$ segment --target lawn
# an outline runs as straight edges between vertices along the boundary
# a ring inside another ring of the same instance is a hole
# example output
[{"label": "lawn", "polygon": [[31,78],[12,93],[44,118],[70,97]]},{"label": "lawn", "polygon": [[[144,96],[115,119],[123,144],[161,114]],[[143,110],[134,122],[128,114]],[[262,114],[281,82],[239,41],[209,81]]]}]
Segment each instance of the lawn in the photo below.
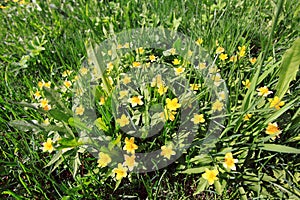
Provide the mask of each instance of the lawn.
[{"label": "lawn", "polygon": [[0,81],[0,199],[231,199],[300,199],[300,79],[299,65],[300,61],[300,3],[296,0],[265,0],[257,1],[235,0],[156,0],[152,1],[120,0],[111,1],[83,0],[60,1],[56,0],[0,0],[0,7]]}]

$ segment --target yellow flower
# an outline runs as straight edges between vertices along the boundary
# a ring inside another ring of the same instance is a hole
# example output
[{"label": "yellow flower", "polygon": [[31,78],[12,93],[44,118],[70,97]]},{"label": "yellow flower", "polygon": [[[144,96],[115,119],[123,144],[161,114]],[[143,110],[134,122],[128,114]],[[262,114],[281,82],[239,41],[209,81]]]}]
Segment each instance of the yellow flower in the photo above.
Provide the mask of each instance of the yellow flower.
[{"label": "yellow flower", "polygon": [[217,86],[219,86],[223,80],[222,79],[220,74],[219,73],[215,73],[217,74],[213,75],[211,79],[214,81],[214,85]]},{"label": "yellow flower", "polygon": [[202,174],[202,177],[208,181],[209,185],[212,185],[216,179],[217,180],[218,180],[218,176],[217,178],[218,173],[219,173],[217,169],[212,170],[206,169],[205,168],[205,172],[206,173]]},{"label": "yellow flower", "polygon": [[135,154],[135,150],[139,148],[138,147],[135,143],[134,145],[134,137],[131,137],[129,140],[126,136],[125,141],[125,147],[124,145],[123,150],[126,150],[127,152],[128,153]]},{"label": "yellow flower", "polygon": [[149,56],[150,61],[153,62],[157,59],[156,58],[153,54]]},{"label": "yellow flower", "polygon": [[246,79],[246,81],[242,81],[242,83],[245,87],[249,89],[250,87],[251,81],[250,83],[249,79]]},{"label": "yellow flower", "polygon": [[123,48],[129,48],[130,46],[130,44],[128,42],[124,44]]},{"label": "yellow flower", "polygon": [[168,51],[172,54],[170,55],[175,55],[176,53],[176,49],[174,48],[172,48]]},{"label": "yellow flower", "polygon": [[245,115],[243,119],[245,121],[251,120],[250,119],[252,116],[252,114],[248,114],[250,113],[246,114]]},{"label": "yellow flower", "polygon": [[48,152],[50,153],[54,150],[53,143],[51,138],[48,138],[46,142],[43,143],[43,152],[49,151]]},{"label": "yellow flower", "polygon": [[62,77],[66,77],[70,75],[70,74],[74,71],[66,70],[62,73]]},{"label": "yellow flower", "polygon": [[215,110],[221,111],[223,108],[223,102],[222,104],[219,100],[215,100],[217,101],[213,103],[212,108],[213,111],[217,111]]},{"label": "yellow flower", "polygon": [[196,91],[199,90],[200,85],[198,84],[190,84],[190,90]]},{"label": "yellow flower", "polygon": [[20,0],[19,3],[21,5],[25,4],[25,0]]},{"label": "yellow flower", "polygon": [[108,72],[112,71],[114,66],[112,62],[108,62],[110,63],[107,63],[107,68]]},{"label": "yellow flower", "polygon": [[84,109],[82,105],[81,105],[75,109],[76,116],[77,115],[83,115],[85,109]]},{"label": "yellow flower", "polygon": [[195,43],[197,43],[195,44],[199,46],[203,43],[203,39],[202,38],[198,38]]},{"label": "yellow flower", "polygon": [[227,54],[221,53],[219,57],[222,61],[224,61],[228,58]]},{"label": "yellow flower", "polygon": [[137,53],[142,54],[144,53],[144,51],[143,47],[139,47],[141,48],[137,48],[136,51]]},{"label": "yellow flower", "polygon": [[224,100],[225,100],[226,96],[225,92],[223,91],[222,91],[218,93],[219,97],[219,99]]},{"label": "yellow flower", "polygon": [[175,72],[175,76],[176,74],[177,76],[184,72],[185,70],[185,68],[181,67],[177,67],[179,68],[174,68]]},{"label": "yellow flower", "polygon": [[180,108],[181,104],[178,103],[178,99],[176,98],[172,99],[172,100],[168,98],[166,99],[166,103],[167,105],[166,106],[168,110],[173,111],[174,111],[178,108]]},{"label": "yellow flower", "polygon": [[38,86],[41,90],[44,85],[44,81],[43,80],[38,82]]},{"label": "yellow flower", "polygon": [[34,96],[34,98],[38,100],[41,96],[40,92],[38,90],[33,94]]},{"label": "yellow flower", "polygon": [[220,71],[220,69],[219,69],[215,66],[210,68],[209,69],[209,73],[212,73],[210,74],[216,73]]},{"label": "yellow flower", "polygon": [[112,54],[112,50],[108,50],[107,53],[110,57]]},{"label": "yellow flower", "polygon": [[51,109],[51,105],[48,104],[44,106],[43,109],[43,110],[48,111]]},{"label": "yellow flower", "polygon": [[128,100],[129,104],[130,102],[133,108],[134,107],[138,105],[143,105],[144,104],[142,100],[140,100],[144,97],[142,96],[134,96]]},{"label": "yellow flower", "polygon": [[50,88],[51,84],[51,82],[49,81],[44,83],[44,87],[49,88]]},{"label": "yellow flower", "polygon": [[237,56],[235,55],[233,56],[231,56],[229,61],[232,62],[236,62],[237,60]]},{"label": "yellow flower", "polygon": [[189,50],[188,49],[187,56],[190,57],[193,55],[193,51]]},{"label": "yellow flower", "polygon": [[175,59],[172,61],[173,65],[178,65],[182,62],[180,60],[176,59]]},{"label": "yellow flower", "polygon": [[246,53],[246,46],[242,46],[241,48],[239,45],[238,50],[239,48],[239,53],[238,53],[240,57],[244,57]]},{"label": "yellow flower", "polygon": [[250,58],[249,60],[252,65],[254,65],[256,63],[257,59],[258,58],[253,57],[255,58]]},{"label": "yellow flower", "polygon": [[157,75],[157,76],[153,78],[151,83],[151,87],[155,87],[157,85],[163,85],[164,83],[162,79],[161,75]]},{"label": "yellow flower", "polygon": [[130,121],[129,120],[124,113],[123,115],[122,113],[121,118],[117,119],[116,122],[121,126],[119,127],[123,127],[129,124]]},{"label": "yellow flower", "polygon": [[273,137],[271,138],[274,139],[275,139],[277,135],[278,136],[281,132],[281,131],[278,126],[276,122],[274,123],[268,123],[268,125],[265,132],[267,134],[275,136]]},{"label": "yellow flower", "polygon": [[205,122],[204,115],[202,114],[198,115],[200,114],[194,114],[194,117],[190,120],[195,124],[204,123]]},{"label": "yellow flower", "polygon": [[270,108],[275,107],[275,109],[279,110],[281,106],[282,107],[284,104],[285,106],[285,102],[280,100],[278,96],[276,96],[272,99],[269,99],[270,104]]},{"label": "yellow flower", "polygon": [[237,159],[233,159],[233,156],[231,152],[225,154],[225,159],[223,165],[225,168],[233,170],[236,170],[235,162],[236,164],[238,161]]},{"label": "yellow flower", "polygon": [[137,164],[135,161],[135,157],[136,159],[135,155],[130,156],[126,155],[124,155],[124,161],[125,159],[124,165],[128,167],[129,171],[132,171],[133,169]]},{"label": "yellow flower", "polygon": [[102,152],[99,153],[99,158],[97,162],[98,163],[98,167],[105,167],[112,161],[111,157],[107,154]]},{"label": "yellow flower", "polygon": [[125,167],[123,167],[121,163],[118,163],[118,167],[113,169],[112,172],[116,174],[116,180],[120,180],[125,177],[127,176],[127,171],[129,170]]},{"label": "yellow flower", "polygon": [[118,44],[117,47],[117,49],[120,49],[124,47],[120,44]]},{"label": "yellow flower", "polygon": [[74,75],[74,79],[73,77],[72,82],[77,81],[79,78],[77,74],[75,77]]},{"label": "yellow flower", "polygon": [[261,87],[257,89],[258,93],[258,96],[262,96],[267,97],[268,95],[274,93],[272,91],[268,91],[270,90],[265,86],[263,87]]},{"label": "yellow flower", "polygon": [[64,85],[66,88],[70,88],[72,85],[71,81],[66,80],[64,81]]},{"label": "yellow flower", "polygon": [[122,80],[123,84],[125,84],[125,85],[131,82],[131,77],[130,77],[126,75],[125,76]]},{"label": "yellow flower", "polygon": [[175,114],[178,112],[172,111],[168,111],[168,110],[165,106],[164,111],[165,112],[160,113],[160,118],[165,121],[165,120],[169,120],[170,119],[172,121],[174,121],[175,117]]},{"label": "yellow flower", "polygon": [[177,152],[173,151],[172,144],[168,144],[170,145],[165,146],[167,145],[162,146],[161,149],[162,150],[161,153],[162,156],[170,160],[170,158],[172,155],[176,155],[176,153]]},{"label": "yellow flower", "polygon": [[137,68],[141,66],[141,63],[136,61],[132,63],[132,66],[135,68]]},{"label": "yellow flower", "polygon": [[79,73],[83,75],[87,74],[88,70],[88,69],[84,67],[79,70],[81,72]]},{"label": "yellow flower", "polygon": [[99,103],[100,105],[104,105],[105,103],[105,98],[104,97],[100,97],[100,102]]},{"label": "yellow flower", "polygon": [[128,95],[128,91],[126,90],[121,91],[119,93],[120,99],[121,99]]},{"label": "yellow flower", "polygon": [[43,121],[43,125],[48,126],[50,123],[48,118],[47,118]]},{"label": "yellow flower", "polygon": [[216,50],[216,54],[219,54],[224,52],[226,50],[222,47],[218,47]]},{"label": "yellow flower", "polygon": [[199,63],[199,69],[205,69],[207,67],[206,64],[207,63]]},{"label": "yellow flower", "polygon": [[162,96],[165,92],[166,93],[168,89],[168,87],[161,84],[162,85],[158,85],[158,91],[157,89],[158,93]]},{"label": "yellow flower", "polygon": [[41,99],[40,102],[40,106],[43,107],[47,106],[48,105],[48,101],[45,97],[44,99]]}]

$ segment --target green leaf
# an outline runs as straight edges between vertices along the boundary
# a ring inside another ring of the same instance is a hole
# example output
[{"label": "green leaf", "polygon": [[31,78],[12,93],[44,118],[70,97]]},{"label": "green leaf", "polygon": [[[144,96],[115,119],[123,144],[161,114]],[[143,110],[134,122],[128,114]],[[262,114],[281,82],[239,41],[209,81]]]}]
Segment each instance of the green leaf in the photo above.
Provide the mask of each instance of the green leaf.
[{"label": "green leaf", "polygon": [[289,153],[300,154],[300,149],[297,149],[295,148],[282,145],[274,144],[263,144],[263,145],[259,147],[259,148],[263,150],[276,152],[281,153]]},{"label": "green leaf", "polygon": [[120,181],[119,179],[116,183],[116,187],[115,185],[114,191],[116,191],[120,184],[122,180],[121,178]]},{"label": "green leaf", "polygon": [[85,124],[82,122],[81,122],[79,118],[76,118],[70,117],[68,120],[69,125],[80,129],[82,130],[86,130],[90,132],[92,130],[85,125],[87,124]]},{"label": "green leaf", "polygon": [[189,174],[200,173],[204,172],[206,168],[209,168],[207,167],[199,167],[197,168],[191,168],[183,171],[180,173],[185,173]]},{"label": "green leaf", "polygon": [[297,100],[299,100],[299,98],[295,98],[295,99],[291,101],[283,107],[278,110],[268,117],[264,123],[266,125],[270,122],[272,122],[282,115],[283,114],[292,107]]},{"label": "green leaf", "polygon": [[28,122],[24,120],[14,120],[10,122],[9,121],[9,125],[17,129],[22,131],[35,130],[40,130],[40,127],[36,125],[31,122]]},{"label": "green leaf", "polygon": [[222,187],[219,181],[217,180],[218,181],[214,181],[214,186],[217,193],[217,194],[221,195],[222,193]]},{"label": "green leaf", "polygon": [[248,199],[245,191],[243,187],[241,185],[238,189],[241,196],[240,195],[240,199],[245,200],[247,200]]},{"label": "green leaf", "polygon": [[106,125],[103,121],[102,118],[99,118],[95,120],[94,123],[100,130],[108,131],[108,127]]},{"label": "green leaf", "polygon": [[286,52],[283,56],[282,62],[279,73],[279,78],[278,82],[276,86],[276,91],[277,89],[276,96],[278,96],[280,100],[281,99],[287,91],[289,89],[289,85],[291,81],[296,79],[297,72],[299,68],[300,62],[300,38],[299,38],[295,40],[292,47],[286,51]]},{"label": "green leaf", "polygon": [[63,121],[67,123],[69,118],[72,116],[68,115],[60,110],[58,109],[52,109],[48,111],[51,116],[55,119],[59,121]]},{"label": "green leaf", "polygon": [[75,179],[78,169],[81,164],[79,157],[79,153],[77,151],[76,154],[74,161],[73,159],[73,166],[72,164],[73,170],[72,174],[74,179]]},{"label": "green leaf", "polygon": [[61,99],[59,95],[52,90],[44,87],[43,89],[45,97],[51,101],[50,103],[54,105],[56,105],[56,107],[62,111],[64,111],[64,113],[66,113],[71,116],[73,115],[73,113],[70,109],[66,107],[64,103],[59,99]]},{"label": "green leaf", "polygon": [[197,164],[201,163],[202,165],[204,164],[208,164],[212,162],[213,161],[211,157],[207,154],[203,154],[196,156],[189,161],[192,162],[193,162]]},{"label": "green leaf", "polygon": [[7,191],[4,191],[0,194],[5,194],[10,195],[16,199],[17,200],[25,199],[23,197],[18,195],[10,190],[5,190]]},{"label": "green leaf", "polygon": [[55,163],[58,159],[60,159],[63,153],[62,154],[62,150],[61,150],[57,152],[46,166],[44,166],[44,168],[48,167]]},{"label": "green leaf", "polygon": [[82,144],[81,142],[77,142],[79,141],[75,138],[63,138],[59,140],[58,139],[58,143],[65,148],[70,147],[76,147],[82,145]]},{"label": "green leaf", "polygon": [[201,182],[199,182],[196,190],[193,195],[196,195],[202,192],[206,189],[207,185],[208,182],[203,178],[201,176],[200,181]]}]

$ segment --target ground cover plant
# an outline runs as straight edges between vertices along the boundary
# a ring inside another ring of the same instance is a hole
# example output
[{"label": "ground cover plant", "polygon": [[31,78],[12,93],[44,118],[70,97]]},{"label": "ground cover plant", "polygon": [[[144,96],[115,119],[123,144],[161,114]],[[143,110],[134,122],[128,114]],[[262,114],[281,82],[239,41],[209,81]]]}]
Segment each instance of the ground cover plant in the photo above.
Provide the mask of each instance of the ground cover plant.
[{"label": "ground cover plant", "polygon": [[0,129],[1,156],[0,161],[0,194],[2,199],[128,199],[300,199],[299,144],[300,134],[299,83],[300,43],[299,34],[300,4],[297,0],[286,1],[282,0],[246,1],[239,0],[215,1],[173,1],[169,0],[145,2],[141,1],[58,1],[54,0],[40,1],[1,1],[1,43],[0,66],[1,70]]}]

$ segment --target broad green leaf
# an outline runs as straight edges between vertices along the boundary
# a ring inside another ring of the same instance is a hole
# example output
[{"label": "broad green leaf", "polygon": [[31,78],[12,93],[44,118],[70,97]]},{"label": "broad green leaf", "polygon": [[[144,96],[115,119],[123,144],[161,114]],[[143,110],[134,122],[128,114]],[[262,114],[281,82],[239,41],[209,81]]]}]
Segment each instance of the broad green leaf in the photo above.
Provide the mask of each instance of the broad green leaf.
[{"label": "broad green leaf", "polygon": [[247,200],[248,199],[245,191],[243,187],[241,185],[238,189],[241,196],[240,197],[241,200]]},{"label": "broad green leaf", "polygon": [[282,145],[274,144],[263,144],[263,145],[259,147],[259,148],[263,150],[276,152],[281,153],[289,153],[300,154],[300,149],[297,149],[295,148]]},{"label": "broad green leaf", "polygon": [[291,48],[287,50],[283,57],[282,63],[280,67],[279,75],[279,79],[277,84],[276,87],[277,93],[276,91],[276,96],[278,96],[281,100],[289,88],[289,85],[291,81],[296,79],[297,72],[299,68],[300,62],[300,38],[298,38],[293,44]]},{"label": "broad green leaf", "polygon": [[68,119],[72,116],[65,114],[67,113],[65,113],[58,109],[52,109],[48,111],[51,116],[55,119],[59,121],[69,122],[68,121]]},{"label": "broad green leaf", "polygon": [[61,146],[61,147],[66,148],[71,147],[75,147],[79,146],[83,144],[82,142],[77,142],[79,141],[75,138],[63,138],[57,141]]},{"label": "broad green leaf", "polygon": [[208,182],[203,178],[201,177],[196,190],[193,195],[196,195],[202,192],[206,189],[207,185]]},{"label": "broad green leaf", "polygon": [[59,159],[60,159],[63,153],[61,149],[60,151],[57,152],[46,166],[44,166],[44,168],[47,167],[51,166],[53,164]]},{"label": "broad green leaf", "polygon": [[17,129],[22,131],[35,130],[40,130],[40,127],[36,125],[31,122],[30,122],[23,120],[14,120],[10,122],[9,121],[9,125]]},{"label": "broad green leaf", "polygon": [[189,174],[200,173],[204,172],[206,168],[209,168],[207,167],[199,167],[197,168],[191,168],[183,171],[180,173],[185,173]]},{"label": "broad green leaf", "polygon": [[103,121],[102,118],[99,118],[95,120],[94,123],[100,130],[108,131],[108,127],[106,125]]},{"label": "broad green leaf", "polygon": [[76,118],[70,117],[68,120],[69,125],[80,129],[82,130],[86,130],[90,132],[92,130],[85,125],[87,124],[85,124],[82,122],[81,122],[79,118]]},{"label": "broad green leaf", "polygon": [[196,156],[189,161],[191,162],[204,164],[208,164],[212,162],[212,158],[208,155],[206,154],[202,154],[198,156]]},{"label": "broad green leaf", "polygon": [[46,98],[50,100],[51,101],[50,103],[54,105],[56,105],[56,107],[62,111],[63,111],[69,115],[73,115],[73,113],[70,109],[66,107],[64,103],[59,99],[61,99],[59,95],[52,90],[44,87],[43,90]]},{"label": "broad green leaf", "polygon": [[221,195],[223,190],[222,189],[221,182],[220,184],[219,180],[218,180],[214,182],[214,186],[216,190],[217,194]]}]

